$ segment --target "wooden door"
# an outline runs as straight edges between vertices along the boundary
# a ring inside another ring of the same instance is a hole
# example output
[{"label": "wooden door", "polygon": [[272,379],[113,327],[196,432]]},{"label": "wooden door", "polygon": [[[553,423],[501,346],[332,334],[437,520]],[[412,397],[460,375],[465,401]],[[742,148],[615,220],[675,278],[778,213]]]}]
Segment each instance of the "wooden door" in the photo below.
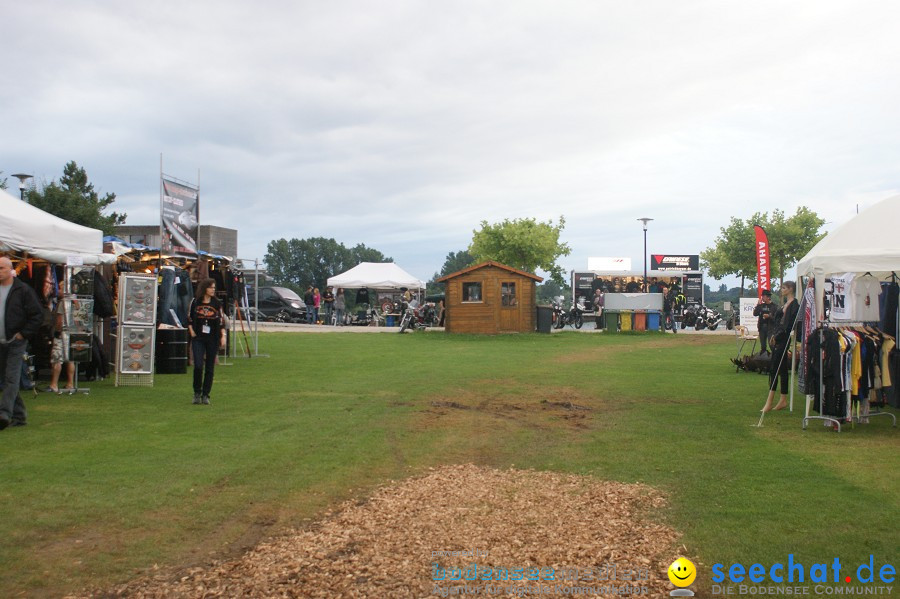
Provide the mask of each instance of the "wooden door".
[{"label": "wooden door", "polygon": [[501,288],[499,326],[499,331],[517,331],[521,330],[521,315],[518,296],[519,286],[517,281],[512,280],[502,281],[501,279],[500,284]]}]

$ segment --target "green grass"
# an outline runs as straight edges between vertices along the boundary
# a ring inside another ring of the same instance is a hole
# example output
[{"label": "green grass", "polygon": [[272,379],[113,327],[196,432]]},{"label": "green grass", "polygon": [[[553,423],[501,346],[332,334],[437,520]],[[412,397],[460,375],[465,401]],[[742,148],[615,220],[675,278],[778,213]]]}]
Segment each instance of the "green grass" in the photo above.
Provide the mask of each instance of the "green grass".
[{"label": "green grass", "polygon": [[[0,501],[5,507],[0,545],[0,596],[57,596],[89,586],[115,584],[153,566],[192,566],[239,553],[266,536],[306,523],[340,500],[364,495],[376,486],[438,464],[462,462],[554,470],[651,485],[667,493],[670,506],[658,516],[681,532],[687,554],[702,562],[699,588],[706,588],[710,564],[783,562],[789,553],[808,564],[840,557],[843,563],[860,564],[873,553],[877,564],[896,559],[900,540],[895,523],[900,504],[900,442],[887,417],[837,435],[814,423],[801,431],[802,396],[796,396],[797,412],[768,414],[763,429],[754,428],[767,389],[765,376],[734,372],[728,361],[736,349],[732,338],[648,334],[461,336],[430,333],[409,335],[271,334],[261,336],[261,352],[271,355],[217,367],[212,407],[191,405],[190,375],[157,375],[154,388],[114,387],[111,380],[92,384],[90,396],[26,396],[30,426],[0,432]],[[567,410],[552,402],[569,402],[592,410]]]}]

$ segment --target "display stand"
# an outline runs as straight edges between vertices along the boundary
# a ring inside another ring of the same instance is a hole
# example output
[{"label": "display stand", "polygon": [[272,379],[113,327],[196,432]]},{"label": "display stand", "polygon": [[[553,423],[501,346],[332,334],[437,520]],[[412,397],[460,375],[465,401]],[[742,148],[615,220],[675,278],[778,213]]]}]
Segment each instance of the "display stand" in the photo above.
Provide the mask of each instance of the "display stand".
[{"label": "display stand", "polygon": [[60,300],[63,304],[64,315],[61,333],[63,356],[63,362],[75,362],[73,382],[74,388],[59,389],[60,394],[90,393],[90,389],[78,386],[78,364],[91,361],[92,353],[93,321],[93,268],[69,261],[65,271],[65,293]]},{"label": "display stand", "polygon": [[115,333],[116,339],[115,386],[153,386],[156,335],[155,321],[157,306],[157,276],[137,273],[124,273],[119,277],[118,296],[118,328]]}]

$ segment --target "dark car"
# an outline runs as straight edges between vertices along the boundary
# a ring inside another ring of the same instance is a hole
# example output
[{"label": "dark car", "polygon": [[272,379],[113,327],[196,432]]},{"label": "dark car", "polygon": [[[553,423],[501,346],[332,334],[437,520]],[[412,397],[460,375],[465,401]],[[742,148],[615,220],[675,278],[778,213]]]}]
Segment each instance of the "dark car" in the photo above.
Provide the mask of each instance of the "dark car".
[{"label": "dark car", "polygon": [[[259,302],[258,311],[268,320],[304,321],[306,316],[306,306],[302,298],[291,289],[283,287],[259,287],[258,292]],[[252,290],[248,290],[249,306],[254,307],[255,295]]]}]

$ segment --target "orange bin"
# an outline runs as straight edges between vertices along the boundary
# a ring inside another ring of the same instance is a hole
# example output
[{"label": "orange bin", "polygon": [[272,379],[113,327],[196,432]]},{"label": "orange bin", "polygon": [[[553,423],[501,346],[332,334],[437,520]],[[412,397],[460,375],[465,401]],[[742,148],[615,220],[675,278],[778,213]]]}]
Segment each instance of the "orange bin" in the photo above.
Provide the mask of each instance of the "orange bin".
[{"label": "orange bin", "polygon": [[647,331],[647,311],[636,311],[634,314],[633,330],[638,331]]}]

